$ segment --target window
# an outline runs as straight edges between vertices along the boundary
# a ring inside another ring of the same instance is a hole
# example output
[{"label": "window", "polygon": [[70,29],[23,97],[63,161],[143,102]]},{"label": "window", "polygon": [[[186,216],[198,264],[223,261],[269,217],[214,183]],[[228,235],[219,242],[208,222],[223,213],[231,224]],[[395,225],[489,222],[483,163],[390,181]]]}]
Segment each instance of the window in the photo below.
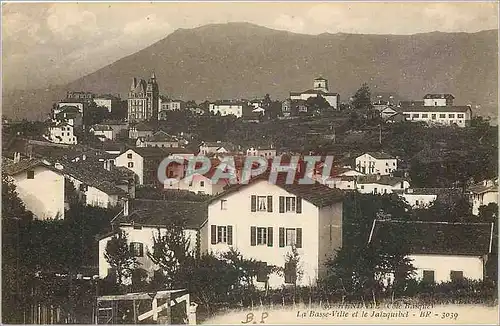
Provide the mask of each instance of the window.
[{"label": "window", "polygon": [[286,197],[285,200],[285,212],[295,212],[296,208],[296,198],[294,197]]},{"label": "window", "polygon": [[410,114],[404,114],[405,119],[406,118],[410,118]]},{"label": "window", "polygon": [[386,174],[388,171],[388,169],[385,169]]},{"label": "window", "polygon": [[439,118],[446,118],[446,115],[445,114],[441,114],[440,113]]},{"label": "window", "polygon": [[285,236],[286,246],[292,246],[296,244],[296,229],[287,228]]},{"label": "window", "polygon": [[435,106],[437,106],[437,101],[434,102]]},{"label": "window", "polygon": [[457,118],[464,118],[464,114],[459,114],[458,113]]},{"label": "window", "polygon": [[423,282],[430,283],[434,283],[434,271],[430,270],[424,270],[423,273]]},{"label": "window", "polygon": [[221,200],[221,210],[227,210],[227,200]]},{"label": "window", "polygon": [[377,194],[377,190],[378,192],[377,188],[374,188],[374,189],[373,193],[376,194]]},{"label": "window", "polygon": [[463,271],[452,271],[454,270],[450,271],[450,277],[451,281],[458,281],[463,279]]},{"label": "window", "polygon": [[453,114],[449,114],[448,116],[449,118],[453,118],[456,116]]},{"label": "window", "polygon": [[390,163],[386,162],[386,166],[389,166],[389,164]]},{"label": "window", "polygon": [[204,187],[204,181],[200,181],[200,187]]},{"label": "window", "polygon": [[436,118],[436,114],[432,114],[431,116],[432,120],[435,120]]},{"label": "window", "polygon": [[387,194],[387,189],[384,189],[384,194]]},{"label": "window", "polygon": [[216,244],[221,243],[231,245],[233,244],[233,229],[232,225],[224,226],[211,225],[211,244],[215,245]]},{"label": "window", "polygon": [[463,123],[463,120],[460,120],[457,122],[462,123]]},{"label": "window", "polygon": [[419,204],[419,200],[416,200],[415,204],[418,206]]},{"label": "window", "polygon": [[34,170],[28,170],[27,173],[27,179],[34,179]]},{"label": "window", "polygon": [[142,228],[142,226],[140,225],[134,225],[133,228],[139,230],[143,229]]},{"label": "window", "polygon": [[267,228],[262,227],[258,227],[260,228],[257,228],[257,245],[266,245],[267,243]]},{"label": "window", "polygon": [[139,242],[131,242],[130,245],[130,252],[132,256],[137,257],[143,257],[143,244]]},{"label": "window", "polygon": [[361,185],[360,188],[363,189],[364,189],[364,185]]},{"label": "window", "polygon": [[412,118],[419,118],[419,114],[414,114],[413,113]]},{"label": "window", "polygon": [[258,196],[257,199],[257,211],[267,211],[267,196]]},{"label": "window", "polygon": [[428,114],[422,114],[422,118],[428,118]]},{"label": "window", "polygon": [[127,154],[127,158],[130,159],[132,159],[132,153],[128,153],[130,154]]},{"label": "window", "polygon": [[133,168],[134,167],[134,163],[132,162],[128,162],[128,166],[129,168]]}]

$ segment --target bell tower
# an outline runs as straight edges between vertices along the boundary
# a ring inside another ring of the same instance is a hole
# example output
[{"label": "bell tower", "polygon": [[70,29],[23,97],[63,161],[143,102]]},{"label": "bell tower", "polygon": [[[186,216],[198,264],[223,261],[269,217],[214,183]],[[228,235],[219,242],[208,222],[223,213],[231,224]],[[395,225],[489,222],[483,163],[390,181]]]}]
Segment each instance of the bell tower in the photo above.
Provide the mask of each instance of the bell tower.
[{"label": "bell tower", "polygon": [[317,90],[325,92],[329,92],[328,84],[328,80],[321,77],[317,77],[319,78],[314,79],[313,88],[315,90]]}]

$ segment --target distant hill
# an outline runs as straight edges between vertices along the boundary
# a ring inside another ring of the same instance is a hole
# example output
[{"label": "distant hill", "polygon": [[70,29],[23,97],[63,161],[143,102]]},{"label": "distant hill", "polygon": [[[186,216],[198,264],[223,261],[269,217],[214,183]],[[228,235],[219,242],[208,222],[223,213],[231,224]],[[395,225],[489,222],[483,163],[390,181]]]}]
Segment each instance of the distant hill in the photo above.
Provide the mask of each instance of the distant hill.
[{"label": "distant hill", "polygon": [[476,33],[445,33],[437,32],[409,35],[388,35],[336,34],[304,35],[270,29],[246,23],[228,23],[202,26],[198,28],[177,30],[162,40],[136,53],[121,59],[95,72],[59,88],[28,93],[21,101],[18,94],[4,94],[3,109],[8,114],[16,110],[15,115],[26,115],[47,111],[65,90],[82,90],[126,95],[133,76],[148,78],[154,69],[162,93],[175,98],[196,100],[263,97],[268,92],[272,98],[285,99],[290,91],[301,91],[311,88],[312,79],[319,75],[329,79],[330,90],[339,93],[342,101],[346,101],[366,81],[374,93],[394,94],[407,99],[418,99],[430,92],[454,94],[456,104],[469,104],[482,106],[477,114],[497,116],[498,43],[498,30],[483,31]]}]

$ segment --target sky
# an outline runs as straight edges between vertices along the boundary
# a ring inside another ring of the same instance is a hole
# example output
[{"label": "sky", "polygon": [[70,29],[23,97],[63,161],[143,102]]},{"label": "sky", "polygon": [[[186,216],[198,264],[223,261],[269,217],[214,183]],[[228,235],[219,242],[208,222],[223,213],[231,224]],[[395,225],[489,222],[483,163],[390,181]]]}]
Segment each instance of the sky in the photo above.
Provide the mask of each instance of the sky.
[{"label": "sky", "polygon": [[2,2],[2,78],[4,92],[15,89],[42,88],[68,82],[90,73],[123,57],[136,52],[164,38],[179,28],[193,28],[211,23],[248,22],[275,29],[307,34],[336,33],[393,34],[411,34],[435,31],[450,32],[474,32],[490,29],[498,29],[498,4],[494,2],[374,2],[368,3],[354,2],[238,2],[211,2],[97,3],[84,2],[74,3],[38,3]]}]

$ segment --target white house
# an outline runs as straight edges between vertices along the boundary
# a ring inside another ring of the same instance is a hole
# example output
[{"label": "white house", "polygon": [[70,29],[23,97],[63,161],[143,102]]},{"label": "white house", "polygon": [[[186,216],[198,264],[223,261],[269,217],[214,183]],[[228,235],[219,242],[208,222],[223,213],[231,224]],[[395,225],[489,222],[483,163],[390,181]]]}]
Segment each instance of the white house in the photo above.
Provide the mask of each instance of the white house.
[{"label": "white house", "polygon": [[493,180],[485,180],[477,184],[470,186],[468,190],[470,200],[472,204],[472,212],[475,216],[479,214],[479,207],[493,203],[498,204],[498,178]]},{"label": "white house", "polygon": [[426,106],[453,106],[454,95],[450,94],[426,94],[423,99],[423,105]]},{"label": "white house", "polygon": [[296,279],[298,285],[313,285],[325,271],[324,261],[335,255],[335,250],[342,246],[342,201],[340,192],[317,183],[313,185],[287,184],[279,178],[276,184],[270,183],[266,176],[261,176],[251,180],[246,184],[235,185],[210,200],[208,210],[208,222],[200,229],[200,252],[224,253],[231,248],[237,249],[245,258],[252,258],[269,265],[285,268],[285,275],[271,274],[268,279],[262,275],[256,278],[258,286],[264,286],[266,281],[272,289],[292,282],[293,278],[299,274],[297,270],[293,270],[291,265],[285,265],[287,254],[291,254],[292,246],[296,247],[300,257],[299,271],[303,272],[302,277]]},{"label": "white house", "polygon": [[406,201],[411,207],[416,208],[427,208],[437,201],[454,201],[455,198],[462,195],[462,190],[458,188],[408,188],[401,192],[398,192],[398,195]]},{"label": "white house", "polygon": [[248,149],[247,148],[246,155],[249,156],[258,156],[266,158],[269,158],[276,157],[276,149],[271,147],[258,147],[256,148],[252,147]]},{"label": "white house", "polygon": [[158,182],[157,175],[158,167],[163,159],[170,155],[161,148],[144,147],[142,148],[127,149],[115,158],[115,165],[121,167],[127,168],[135,173],[138,179],[138,184],[142,185],[147,184],[154,184]]},{"label": "white house", "polygon": [[158,235],[158,229],[162,235],[167,231],[169,227],[173,222],[178,223],[183,227],[183,235],[189,242],[189,249],[190,253],[195,253],[199,251],[198,244],[199,228],[207,219],[207,209],[206,204],[202,203],[194,202],[172,201],[136,199],[130,201],[124,205],[124,209],[114,221],[114,232],[103,235],[99,240],[99,278],[106,278],[110,272],[110,267],[104,255],[108,241],[120,230],[125,232],[131,252],[141,264],[140,267],[148,272],[149,277],[153,276],[154,271],[159,269],[151,260],[147,254],[153,250],[153,237]]},{"label": "white house", "polygon": [[111,140],[115,139],[115,136],[113,130],[110,126],[106,125],[93,125],[95,126],[91,127],[90,132],[101,140],[103,141],[107,139]]},{"label": "white house", "polygon": [[364,154],[359,156],[355,160],[355,166],[356,170],[365,174],[371,174],[390,175],[394,171],[398,169],[397,158],[394,157],[386,153],[380,152],[368,152]]},{"label": "white house", "polygon": [[356,184],[356,188],[360,193],[369,194],[390,194],[394,192],[399,192],[409,188],[410,186],[409,182],[405,178],[387,176],[377,175],[366,175],[357,177]]},{"label": "white house", "polygon": [[74,126],[66,122],[55,122],[48,128],[48,135],[44,135],[44,138],[53,143],[61,144],[65,144],[72,145],[77,144],[77,138],[74,134]]},{"label": "white house", "polygon": [[212,167],[209,172],[203,174],[196,174],[189,180],[182,178],[176,182],[172,181],[164,184],[164,189],[175,190],[186,190],[197,194],[214,195],[221,193],[225,187],[229,184],[229,180],[222,178],[218,179],[216,183],[212,181],[213,176],[217,170],[217,167]]},{"label": "white house", "polygon": [[319,95],[323,97],[334,109],[338,109],[340,104],[339,99],[339,94],[330,92],[328,85],[328,80],[321,77],[314,79],[313,85],[313,89],[311,89],[301,92],[290,92],[290,100],[306,100],[312,97],[316,97]]},{"label": "white house", "polygon": [[484,276],[485,265],[492,251],[493,223],[462,223],[438,222],[384,220],[375,220],[367,244],[384,247],[392,239],[394,234],[401,234],[405,232],[411,236],[407,241],[409,247],[411,264],[416,268],[415,279],[433,283],[447,282],[464,278],[476,280],[482,280]]},{"label": "white house", "polygon": [[64,177],[61,171],[60,171],[46,162],[36,159],[28,159],[15,162],[4,166],[4,172],[12,179],[19,197],[23,202],[28,210],[32,212],[35,218],[43,220],[50,219],[64,219],[65,214],[64,210],[65,196]]},{"label": "white house", "polygon": [[219,102],[211,103],[209,105],[209,110],[212,114],[217,115],[215,114],[220,114],[221,116],[232,115],[236,116],[237,118],[241,118],[243,114],[243,107],[247,104],[242,102],[222,101],[217,101]]},{"label": "white house", "polygon": [[174,148],[180,147],[179,140],[174,136],[168,134],[161,130],[151,135],[153,136],[141,137],[137,138],[136,145],[138,147],[165,147],[169,148],[176,147]]},{"label": "white house", "polygon": [[199,155],[221,154],[225,154],[228,153],[233,152],[236,150],[236,146],[231,143],[227,142],[224,142],[219,141],[215,142],[202,142],[202,143],[199,147]]},{"label": "white house", "polygon": [[424,122],[430,125],[437,125],[452,126],[465,127],[469,125],[472,118],[472,111],[470,106],[410,106],[402,109],[406,121]]}]

